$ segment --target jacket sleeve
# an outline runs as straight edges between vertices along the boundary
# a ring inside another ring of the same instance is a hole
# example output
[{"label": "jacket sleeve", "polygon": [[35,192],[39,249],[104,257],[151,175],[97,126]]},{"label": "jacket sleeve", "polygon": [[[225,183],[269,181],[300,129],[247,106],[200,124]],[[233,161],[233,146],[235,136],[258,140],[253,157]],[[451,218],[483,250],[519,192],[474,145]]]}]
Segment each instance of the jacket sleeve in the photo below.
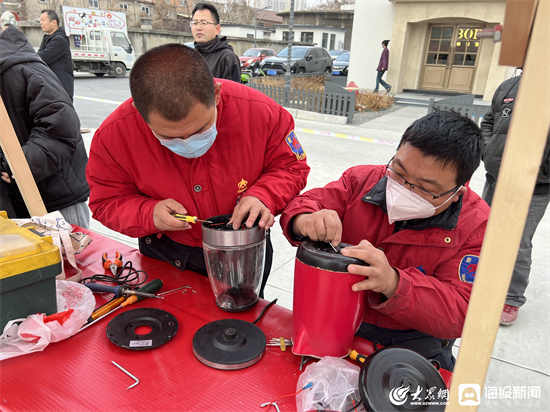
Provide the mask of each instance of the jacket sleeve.
[{"label": "jacket sleeve", "polygon": [[267,142],[262,174],[243,196],[254,196],[261,200],[275,216],[280,214],[291,199],[298,195],[305,186],[310,169],[307,163],[304,150],[300,145],[294,133],[294,121],[289,112],[282,107],[278,107],[279,117],[269,118],[269,136]]},{"label": "jacket sleeve", "polygon": [[240,84],[241,80],[240,61],[236,54],[232,51],[226,55],[224,59],[223,78],[234,81]]},{"label": "jacket sleeve", "polygon": [[400,277],[398,287],[391,299],[382,302],[381,295],[371,291],[367,293],[368,304],[371,308],[398,320],[403,325],[442,339],[453,339],[461,336],[471,292],[473,279],[477,266],[486,227],[486,220],[472,231],[467,239],[454,256],[435,268],[432,275],[424,274],[421,267],[396,268]]},{"label": "jacket sleeve", "polygon": [[283,234],[292,245],[297,246],[300,242],[292,232],[292,223],[294,218],[298,215],[304,213],[313,213],[322,209],[333,210],[337,212],[341,220],[343,220],[346,208],[353,194],[354,181],[352,168],[345,171],[339,180],[328,183],[325,187],[312,189],[298,196],[292,200],[284,210],[280,219],[280,223],[283,230]]},{"label": "jacket sleeve", "polygon": [[489,111],[483,116],[483,119],[480,125],[483,143],[485,147],[489,141],[493,137],[494,119],[495,113],[498,109],[497,108],[498,101],[497,96],[499,95],[500,85],[493,97],[491,107]]},{"label": "jacket sleeve", "polygon": [[130,237],[139,237],[159,232],[154,225],[153,218],[153,209],[160,199],[153,199],[143,194],[138,188],[132,175],[132,169],[118,161],[117,153],[123,152],[123,146],[115,147],[112,142],[115,134],[123,135],[124,131],[116,129],[112,126],[105,126],[97,130],[91,144],[88,163],[86,170],[86,175],[90,188],[89,206],[93,217],[109,228]]},{"label": "jacket sleeve", "polygon": [[57,61],[64,55],[66,50],[68,47],[66,39],[61,36],[53,36],[48,42],[46,47],[44,49],[40,49],[37,53],[48,66],[50,66]]},{"label": "jacket sleeve", "polygon": [[[21,146],[34,178],[37,183],[57,173],[72,160],[78,142],[81,138],[80,133],[80,123],[76,112],[69,100],[62,97],[67,95],[62,92],[62,86],[56,79],[48,78],[40,74],[36,74],[29,77],[26,90],[29,118],[33,119],[33,125],[28,140]],[[51,76],[56,77],[52,72]]]}]

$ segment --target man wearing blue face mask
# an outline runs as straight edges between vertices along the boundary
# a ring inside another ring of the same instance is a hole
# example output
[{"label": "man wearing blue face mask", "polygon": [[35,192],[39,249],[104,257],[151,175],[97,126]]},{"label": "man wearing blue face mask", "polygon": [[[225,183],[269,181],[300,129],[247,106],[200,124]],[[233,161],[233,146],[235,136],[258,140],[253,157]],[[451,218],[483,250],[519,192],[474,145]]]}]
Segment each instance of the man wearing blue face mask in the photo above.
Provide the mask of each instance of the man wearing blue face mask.
[{"label": "man wearing blue face mask", "polygon": [[489,213],[489,206],[466,185],[481,161],[482,143],[480,130],[472,121],[455,113],[434,112],[416,121],[405,131],[395,155],[386,165],[353,167],[347,170],[338,181],[302,194],[289,203],[281,217],[281,224],[285,235],[294,246],[307,237],[317,241],[331,242],[336,248],[341,242],[354,245],[341,250],[342,255],[362,259],[371,266],[348,265],[348,272],[365,276],[365,280],[351,286],[354,291],[367,290],[367,306],[358,335],[386,346],[397,345],[413,349],[428,358],[438,360],[445,369],[452,370],[455,361],[451,351],[454,342],[461,334]]},{"label": "man wearing blue face mask", "polygon": [[[236,230],[243,224],[250,228],[257,219],[261,228],[269,229],[288,202],[304,188],[309,171],[304,152],[295,135],[293,118],[285,109],[261,93],[235,82],[213,78],[203,58],[193,49],[177,44],[169,44],[149,50],[137,60],[130,75],[131,98],[114,111],[98,129],[91,144],[87,175],[90,186],[90,206],[94,217],[106,226],[126,235],[139,238],[140,251],[149,256],[167,261],[181,270],[189,269],[207,275],[202,247],[201,226],[181,221],[173,216],[177,213],[205,218],[231,213],[233,226]],[[271,267],[271,246],[268,242],[262,291]]]}]

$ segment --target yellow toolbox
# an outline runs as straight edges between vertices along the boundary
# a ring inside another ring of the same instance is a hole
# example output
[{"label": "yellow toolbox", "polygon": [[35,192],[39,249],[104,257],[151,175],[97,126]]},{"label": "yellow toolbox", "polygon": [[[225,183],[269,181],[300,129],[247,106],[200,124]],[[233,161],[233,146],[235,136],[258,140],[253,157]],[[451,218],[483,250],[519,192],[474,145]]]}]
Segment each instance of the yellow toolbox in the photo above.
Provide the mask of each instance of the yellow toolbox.
[{"label": "yellow toolbox", "polygon": [[42,237],[25,228],[21,228],[14,222],[8,219],[5,212],[0,211],[0,334],[8,321],[19,318],[25,318],[31,314],[38,313],[52,314],[57,312],[55,279],[62,271],[60,251],[57,246],[53,245],[51,237]]}]

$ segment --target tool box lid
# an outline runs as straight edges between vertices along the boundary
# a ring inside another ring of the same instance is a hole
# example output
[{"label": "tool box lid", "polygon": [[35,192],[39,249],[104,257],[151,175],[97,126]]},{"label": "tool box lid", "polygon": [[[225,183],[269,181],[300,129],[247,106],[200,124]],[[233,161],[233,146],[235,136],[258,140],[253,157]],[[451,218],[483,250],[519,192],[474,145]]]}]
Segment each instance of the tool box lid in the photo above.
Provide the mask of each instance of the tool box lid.
[{"label": "tool box lid", "polygon": [[51,236],[42,237],[34,233],[30,229],[20,227],[14,222],[7,218],[6,212],[0,212],[0,279],[4,279],[16,275],[55,265],[61,263],[61,257],[58,247],[54,245]]}]

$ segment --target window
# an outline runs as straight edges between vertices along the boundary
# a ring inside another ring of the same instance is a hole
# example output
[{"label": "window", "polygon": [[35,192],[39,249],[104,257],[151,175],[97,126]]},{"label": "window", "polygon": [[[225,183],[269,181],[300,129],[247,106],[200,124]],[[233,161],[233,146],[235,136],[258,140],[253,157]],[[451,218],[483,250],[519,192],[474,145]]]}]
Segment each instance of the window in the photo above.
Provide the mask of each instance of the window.
[{"label": "window", "polygon": [[146,6],[141,6],[141,11],[147,14],[147,15],[151,15],[150,8]]},{"label": "window", "polygon": [[282,40],[282,41],[287,42],[289,41],[289,32],[287,31],[283,31]]},{"label": "window", "polygon": [[328,33],[323,33],[322,38],[322,47],[327,48],[328,44]]},{"label": "window", "polygon": [[335,42],[336,36],[335,34],[331,34],[330,45],[330,50],[334,50],[335,48]]},{"label": "window", "polygon": [[123,3],[119,3],[119,8],[123,10],[128,10],[128,4]]},{"label": "window", "polygon": [[301,32],[301,42],[309,43],[313,43],[313,32]]},{"label": "window", "polygon": [[39,3],[47,3],[47,0],[39,0]]},{"label": "window", "polygon": [[88,1],[90,8],[94,8],[99,9],[99,0],[88,0]]}]

